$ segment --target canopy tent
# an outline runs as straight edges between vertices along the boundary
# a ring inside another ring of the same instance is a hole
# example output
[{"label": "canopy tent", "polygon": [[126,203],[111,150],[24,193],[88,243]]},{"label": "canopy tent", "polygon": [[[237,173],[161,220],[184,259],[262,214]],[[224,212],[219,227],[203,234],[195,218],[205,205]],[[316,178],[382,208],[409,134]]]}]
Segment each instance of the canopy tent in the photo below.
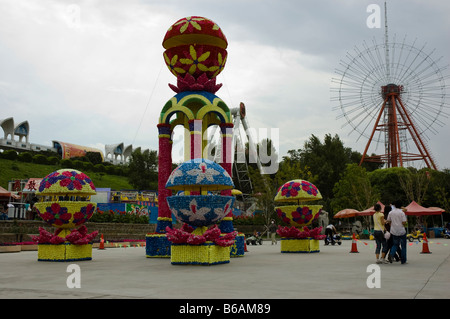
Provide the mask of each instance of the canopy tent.
[{"label": "canopy tent", "polygon": [[[370,216],[374,214],[375,212],[374,206],[371,207],[359,212],[357,216]],[[384,210],[385,205],[379,201],[377,202],[381,207],[381,212],[385,211]]]},{"label": "canopy tent", "polygon": [[9,198],[11,196],[11,192],[7,191],[7,190],[0,186],[0,197],[7,197]]},{"label": "canopy tent", "polygon": [[340,211],[334,215],[334,218],[345,218],[354,217],[358,215],[359,213],[360,212],[354,209],[345,209]]},{"label": "canopy tent", "polygon": [[2,187],[0,185],[0,198],[4,198],[3,199],[12,197],[16,199],[20,198],[20,196],[14,194],[8,191]]},{"label": "canopy tent", "polygon": [[444,211],[443,209],[436,207],[430,208],[426,208],[420,205],[414,201],[412,201],[409,205],[405,207],[407,209],[406,210],[405,214],[409,216],[414,216],[433,215],[441,215]]}]

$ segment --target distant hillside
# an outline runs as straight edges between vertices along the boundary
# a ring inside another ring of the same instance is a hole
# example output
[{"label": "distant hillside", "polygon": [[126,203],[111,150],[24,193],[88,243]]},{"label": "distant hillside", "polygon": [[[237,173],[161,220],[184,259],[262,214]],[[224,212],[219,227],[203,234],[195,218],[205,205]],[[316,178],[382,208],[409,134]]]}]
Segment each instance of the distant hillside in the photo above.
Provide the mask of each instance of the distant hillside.
[{"label": "distant hillside", "polygon": [[[13,160],[4,159],[0,158],[0,186],[6,189],[8,188],[8,182],[17,179],[41,178],[61,168],[59,165],[48,165],[24,162]],[[134,189],[128,182],[127,177],[123,176],[111,175],[107,173],[101,173],[89,171],[82,171],[92,179],[96,188],[109,188],[117,190],[124,189]]]}]

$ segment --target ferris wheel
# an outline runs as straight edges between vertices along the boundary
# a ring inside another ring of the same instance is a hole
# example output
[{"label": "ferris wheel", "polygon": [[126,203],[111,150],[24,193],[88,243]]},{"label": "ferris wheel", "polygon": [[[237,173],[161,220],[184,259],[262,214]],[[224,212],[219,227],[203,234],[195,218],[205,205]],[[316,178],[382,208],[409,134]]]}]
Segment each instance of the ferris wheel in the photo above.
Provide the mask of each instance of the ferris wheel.
[{"label": "ferris wheel", "polygon": [[[405,36],[400,42],[395,37],[389,42],[385,6],[385,34],[383,43],[373,39],[371,45],[363,41],[362,48],[355,47],[353,52],[348,52],[344,59],[340,61],[340,68],[335,70],[338,77],[332,79],[331,101],[338,103],[332,109],[340,113],[336,118],[346,120],[342,127],[350,127],[350,133],[357,134],[357,141],[361,138],[368,139],[361,161],[384,163],[388,167],[404,166],[412,161],[423,160],[429,168],[438,169],[427,143],[438,128],[444,125],[444,121],[449,115],[448,111],[449,105],[447,101],[449,86],[444,82],[450,77],[444,74],[448,66],[442,66],[443,57],[435,58],[435,50],[428,51],[424,45],[417,46],[417,40],[409,42]],[[369,147],[372,143],[383,147],[380,155],[368,156]]]}]

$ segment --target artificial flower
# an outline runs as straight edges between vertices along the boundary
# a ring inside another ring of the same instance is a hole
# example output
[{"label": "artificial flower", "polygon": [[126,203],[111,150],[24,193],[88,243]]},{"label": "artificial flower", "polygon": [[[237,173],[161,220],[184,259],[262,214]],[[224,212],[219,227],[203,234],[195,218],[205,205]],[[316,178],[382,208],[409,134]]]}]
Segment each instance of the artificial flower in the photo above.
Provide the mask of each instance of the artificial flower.
[{"label": "artificial flower", "polygon": [[193,75],[197,70],[197,67],[200,71],[205,72],[210,71],[207,65],[200,63],[206,61],[209,57],[210,56],[210,52],[208,51],[204,53],[199,52],[200,57],[197,57],[197,53],[193,45],[190,45],[189,52],[189,54],[185,53],[186,57],[188,58],[179,58],[181,63],[186,65],[190,65],[189,70],[188,72]]},{"label": "artificial flower", "polygon": [[180,29],[180,33],[184,33],[187,29],[191,33],[194,28],[200,31],[201,29],[201,25],[196,22],[199,21],[203,21],[206,19],[199,17],[187,17],[183,19],[182,19],[173,25],[176,26],[181,25]]},{"label": "artificial flower", "polygon": [[198,167],[200,168],[198,169],[192,169],[188,171],[187,170],[187,174],[193,176],[197,176],[196,181],[197,184],[201,182],[202,180],[206,178],[209,182],[214,182],[214,176],[219,175],[221,174],[213,168],[208,168],[206,163],[205,162],[201,162]]}]

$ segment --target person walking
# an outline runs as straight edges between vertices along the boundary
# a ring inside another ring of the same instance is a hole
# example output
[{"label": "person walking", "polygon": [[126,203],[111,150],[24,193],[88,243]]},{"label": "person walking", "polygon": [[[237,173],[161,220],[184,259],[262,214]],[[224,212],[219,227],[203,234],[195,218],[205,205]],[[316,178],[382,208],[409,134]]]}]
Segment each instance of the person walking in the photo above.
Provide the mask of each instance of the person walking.
[{"label": "person walking", "polygon": [[277,244],[276,235],[277,228],[278,228],[274,220],[272,220],[270,225],[269,226],[269,232],[271,233],[272,245],[275,244],[275,245]]},{"label": "person walking", "polygon": [[396,200],[393,204],[392,210],[389,214],[387,220],[390,225],[390,232],[393,239],[393,245],[390,251],[391,258],[395,256],[396,252],[399,248],[401,249],[400,258],[401,264],[407,263],[406,238],[406,231],[405,227],[407,220],[406,216],[403,210],[401,209],[402,205],[402,200]]},{"label": "person walking", "polygon": [[[386,256],[387,256],[390,263],[394,262],[393,261],[390,251],[393,245],[393,236],[389,236],[389,239],[386,240],[387,246]],[[385,205],[384,210],[384,218],[386,222],[385,225],[385,230],[390,233],[390,223],[387,222],[387,220],[389,213],[392,209],[391,205]],[[400,261],[400,255],[401,249],[398,247],[396,251],[395,256],[392,256],[395,258],[396,262]]]},{"label": "person walking", "polygon": [[[374,236],[376,243],[375,256],[376,254],[376,263],[379,264],[383,263],[385,264],[390,263],[385,259],[387,251],[387,243],[384,235],[385,231],[385,222],[384,215],[381,211],[381,205],[377,203],[374,206],[375,212],[373,216],[374,226]],[[381,253],[381,260],[380,257],[380,251]]]}]

